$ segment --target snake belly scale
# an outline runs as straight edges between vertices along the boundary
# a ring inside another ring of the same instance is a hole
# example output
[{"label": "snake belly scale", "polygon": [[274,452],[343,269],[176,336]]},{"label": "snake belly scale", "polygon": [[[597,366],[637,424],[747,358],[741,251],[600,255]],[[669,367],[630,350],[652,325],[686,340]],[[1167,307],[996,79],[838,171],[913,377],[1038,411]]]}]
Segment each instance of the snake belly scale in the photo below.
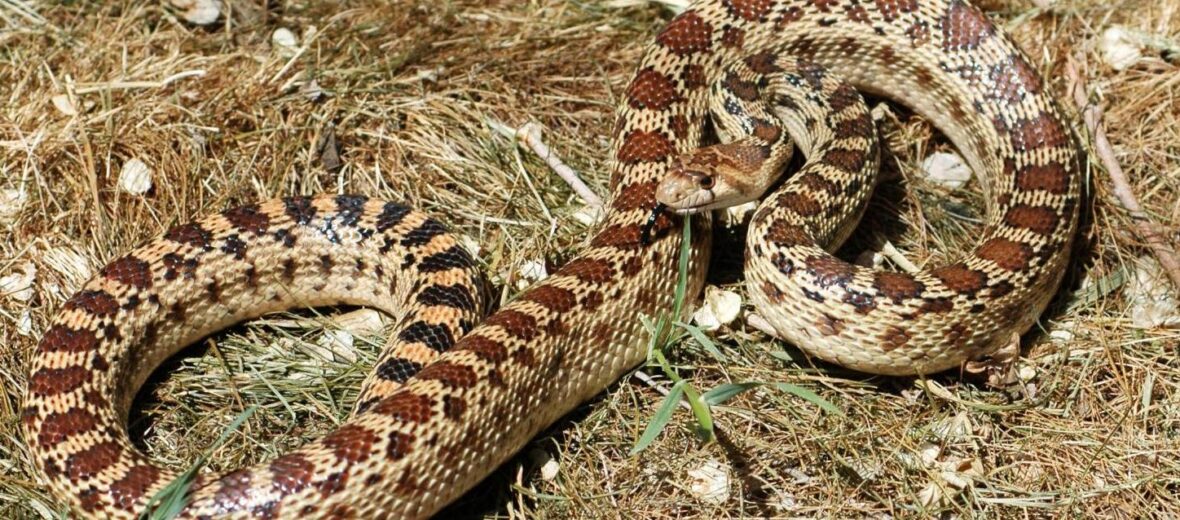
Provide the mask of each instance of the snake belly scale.
[{"label": "snake belly scale", "polygon": [[[836,263],[798,229],[770,233],[760,242],[768,269],[784,270],[765,249],[789,255],[799,290],[820,291],[828,306],[818,311],[785,282],[766,298],[795,301],[791,311],[815,319],[802,325],[801,347],[839,361],[877,355],[886,330],[891,352],[902,352],[915,363],[889,362],[882,372],[927,372],[954,365],[1025,329],[1044,307],[1060,279],[1077,220],[1081,151],[1033,65],[982,13],[962,0],[705,0],[672,19],[650,45],[619,107],[612,140],[611,205],[599,230],[575,259],[482,322],[475,322],[484,305],[471,260],[437,222],[398,205],[348,195],[276,200],[231,210],[183,226],[113,261],[62,307],[34,353],[22,417],[23,432],[47,484],[82,517],[138,517],[151,497],[177,474],[148,460],[129,440],[125,423],[130,400],[149,372],[187,342],[246,317],[293,306],[354,303],[386,309],[405,325],[364,387],[359,408],[340,430],[260,466],[197,479],[182,517],[427,517],[468,490],[554,421],[616,380],[644,359],[646,334],[636,317],[670,310],[680,242],[678,216],[663,214],[653,223],[650,244],[641,240],[657,186],[676,158],[703,145],[711,87],[728,64],[764,51],[783,52],[820,65],[857,88],[890,98],[915,109],[947,134],[977,171],[986,173],[995,194],[984,240],[967,260],[920,276],[864,272]],[[689,270],[689,295],[699,292],[709,256],[709,218],[694,218]],[[825,336],[816,313],[874,323],[877,341],[859,341],[849,326]],[[795,213],[816,193],[794,195]],[[915,326],[933,321],[961,326]]]}]

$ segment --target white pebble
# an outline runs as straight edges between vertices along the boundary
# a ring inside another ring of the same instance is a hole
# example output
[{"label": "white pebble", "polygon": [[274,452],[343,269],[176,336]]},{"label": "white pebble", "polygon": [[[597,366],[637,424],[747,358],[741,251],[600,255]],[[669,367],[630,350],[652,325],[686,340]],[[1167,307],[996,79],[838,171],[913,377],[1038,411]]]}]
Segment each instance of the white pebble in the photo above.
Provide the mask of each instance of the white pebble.
[{"label": "white pebble", "polygon": [[335,361],[342,361],[350,363],[355,362],[357,358],[356,352],[353,347],[354,343],[354,337],[351,332],[344,330],[325,330],[322,335],[316,342],[320,355],[327,359]]},{"label": "white pebble", "polygon": [[364,308],[336,316],[332,320],[336,326],[345,331],[358,335],[371,335],[376,334],[382,331],[386,323],[386,316],[383,314],[373,309]]},{"label": "white pebble", "polygon": [[52,96],[51,100],[56,109],[63,114],[69,116],[74,116],[78,113],[76,108],[68,96],[63,94]]},{"label": "white pebble", "polygon": [[26,309],[21,311],[21,313],[17,321],[17,333],[22,336],[30,336],[32,333],[32,323],[30,311]]},{"label": "white pebble", "polygon": [[696,498],[703,502],[715,505],[723,504],[728,500],[730,492],[730,476],[727,466],[715,460],[710,460],[700,466],[687,472],[691,481],[689,487],[690,493]]},{"label": "white pebble", "polygon": [[605,211],[603,207],[599,205],[584,205],[571,215],[573,219],[586,226],[592,226],[599,223],[605,215]]},{"label": "white pebble", "polygon": [[33,284],[36,278],[37,271],[36,266],[31,263],[26,262],[8,275],[0,278],[0,296],[11,298],[18,301],[25,302],[29,301],[34,295]]},{"label": "white pebble", "polygon": [[540,469],[540,475],[543,481],[552,481],[557,477],[560,467],[560,466],[556,459],[550,458],[544,462]]},{"label": "white pebble", "polygon": [[44,263],[67,279],[72,287],[79,287],[93,274],[91,266],[85,257],[70,247],[56,247],[46,250],[42,257]]},{"label": "white pebble", "polygon": [[518,270],[518,274],[525,279],[532,281],[538,281],[548,277],[547,269],[543,261],[534,259],[525,262]]},{"label": "white pebble", "polygon": [[182,11],[181,15],[187,22],[199,25],[208,25],[214,23],[218,18],[220,14],[220,4],[215,0],[171,0],[171,4]]},{"label": "white pebble", "polygon": [[28,201],[28,195],[24,188],[4,189],[0,189],[0,221],[5,221],[10,220],[18,215]]},{"label": "white pebble", "polygon": [[1137,328],[1147,329],[1159,327],[1171,327],[1180,326],[1180,303],[1171,292],[1170,285],[1157,260],[1149,256],[1139,257],[1134,274],[1124,288],[1124,294],[1130,302],[1130,314],[1132,325]]},{"label": "white pebble", "polygon": [[287,28],[278,28],[272,33],[271,42],[278,53],[285,56],[292,56],[297,52],[298,40],[295,34]]},{"label": "white pebble", "polygon": [[1098,43],[1102,59],[1115,70],[1125,70],[1139,61],[1142,55],[1140,47],[1130,36],[1125,29],[1118,26],[1113,26],[1104,31]]},{"label": "white pebble", "polygon": [[152,170],[142,161],[137,158],[132,158],[124,164],[118,179],[118,185],[121,190],[127,193],[135,195],[141,195],[149,191],[152,187]]},{"label": "white pebble", "polygon": [[952,153],[937,152],[930,155],[922,162],[922,169],[928,180],[954,190],[962,188],[972,177],[972,172],[959,155]]},{"label": "white pebble", "polygon": [[737,293],[719,288],[715,286],[707,286],[705,292],[704,304],[693,314],[693,320],[702,330],[711,331],[719,329],[723,325],[727,325],[735,320],[740,311],[742,302],[741,298]]}]

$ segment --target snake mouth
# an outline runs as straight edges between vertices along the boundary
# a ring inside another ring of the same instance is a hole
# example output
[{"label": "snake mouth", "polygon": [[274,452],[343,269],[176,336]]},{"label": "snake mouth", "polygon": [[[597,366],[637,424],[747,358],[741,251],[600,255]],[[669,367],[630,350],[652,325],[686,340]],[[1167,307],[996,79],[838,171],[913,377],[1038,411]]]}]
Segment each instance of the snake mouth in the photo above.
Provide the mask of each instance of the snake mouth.
[{"label": "snake mouth", "polygon": [[716,198],[714,193],[710,190],[697,190],[692,193],[676,201],[672,204],[666,204],[665,211],[679,215],[689,215],[702,213],[716,208],[712,206]]},{"label": "snake mouth", "polygon": [[669,207],[665,210],[674,214],[683,216],[686,215],[693,215],[703,213],[711,210],[710,208],[700,207],[676,208]]}]

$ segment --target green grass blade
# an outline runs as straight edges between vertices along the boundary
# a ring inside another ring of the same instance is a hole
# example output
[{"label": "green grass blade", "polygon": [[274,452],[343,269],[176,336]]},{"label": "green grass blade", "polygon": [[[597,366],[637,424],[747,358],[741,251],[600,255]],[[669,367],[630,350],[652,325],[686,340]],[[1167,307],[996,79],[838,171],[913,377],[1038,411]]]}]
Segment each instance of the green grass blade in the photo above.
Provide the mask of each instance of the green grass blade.
[{"label": "green grass blade", "polygon": [[710,406],[716,406],[724,403],[730,399],[748,390],[763,385],[759,382],[745,382],[741,383],[726,383],[713,388],[702,395],[703,402]]},{"label": "green grass blade", "polygon": [[691,215],[685,215],[683,219],[682,243],[681,245],[678,266],[678,275],[675,293],[675,300],[673,316],[674,321],[680,319],[683,308],[687,290],[688,265],[691,254],[691,244],[692,240],[691,227]]},{"label": "green grass blade", "polygon": [[149,502],[147,506],[147,513],[142,517],[152,520],[169,520],[176,517],[186,504],[188,492],[200,469],[205,465],[209,456],[228,440],[229,436],[239,428],[257,409],[256,405],[248,408],[238,415],[235,419],[220,435],[211,447],[205,452],[185,471],[179,475],[167,486],[159,491]]},{"label": "green grass blade", "polygon": [[728,360],[717,346],[700,328],[690,324],[682,322],[676,322],[675,325],[685,330],[698,344],[719,361],[724,362]]},{"label": "green grass blade", "polygon": [[680,400],[682,394],[684,390],[685,383],[682,380],[674,385],[636,443],[630,451],[628,455],[633,456],[645,450],[655,439],[667,425]]},{"label": "green grass blade", "polygon": [[842,410],[830,402],[824,399],[814,392],[808,389],[792,384],[778,382],[780,383],[771,383],[768,385],[777,389],[791,394],[801,398],[819,407],[825,411],[834,415],[843,416]]},{"label": "green grass blade", "polygon": [[703,402],[699,393],[691,385],[685,384],[684,389],[685,396],[697,420],[698,432],[706,443],[714,440],[714,424],[709,407]]}]

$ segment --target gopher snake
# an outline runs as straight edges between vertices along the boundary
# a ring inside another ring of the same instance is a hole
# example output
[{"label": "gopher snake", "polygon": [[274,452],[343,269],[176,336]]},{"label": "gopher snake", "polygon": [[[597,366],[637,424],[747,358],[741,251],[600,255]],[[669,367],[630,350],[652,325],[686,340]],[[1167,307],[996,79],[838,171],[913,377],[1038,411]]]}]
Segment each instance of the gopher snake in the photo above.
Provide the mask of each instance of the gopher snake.
[{"label": "gopher snake", "polygon": [[[435,222],[397,205],[348,196],[277,200],[229,211],[183,226],[111,263],[62,308],[36,350],[21,420],[26,438],[49,486],[84,516],[133,517],[177,473],[154,465],[129,441],[124,423],[131,398],[148,373],[184,343],[234,321],[281,308],[338,303],[366,304],[405,315],[400,354],[385,356],[362,396],[363,409],[332,434],[267,464],[196,482],[183,516],[381,516],[413,518],[427,516],[471,488],[545,427],[643,360],[645,332],[636,317],[670,309],[680,240],[675,216],[664,214],[654,221],[652,244],[641,241],[642,227],[655,203],[654,190],[676,156],[693,151],[703,142],[709,88],[725,65],[774,48],[821,65],[856,87],[896,99],[930,119],[953,140],[976,170],[989,172],[995,197],[985,239],[965,261],[915,277],[853,270],[805,242],[814,238],[799,223],[770,228],[766,247],[807,253],[774,269],[801,272],[797,284],[829,302],[819,314],[781,285],[764,297],[786,300],[815,337],[791,338],[842,361],[893,352],[923,361],[887,372],[935,371],[986,350],[1035,320],[1059,281],[1078,215],[1079,153],[1072,135],[1028,59],[977,10],[960,0],[709,0],[698,3],[668,23],[648,50],[620,106],[613,136],[612,204],[601,228],[581,255],[477,326],[470,321],[483,305],[466,256]],[[708,219],[694,219],[689,294],[700,290],[709,247]],[[814,189],[794,195],[795,213],[811,213],[818,205]],[[472,328],[444,354],[436,354],[467,329]]]}]

